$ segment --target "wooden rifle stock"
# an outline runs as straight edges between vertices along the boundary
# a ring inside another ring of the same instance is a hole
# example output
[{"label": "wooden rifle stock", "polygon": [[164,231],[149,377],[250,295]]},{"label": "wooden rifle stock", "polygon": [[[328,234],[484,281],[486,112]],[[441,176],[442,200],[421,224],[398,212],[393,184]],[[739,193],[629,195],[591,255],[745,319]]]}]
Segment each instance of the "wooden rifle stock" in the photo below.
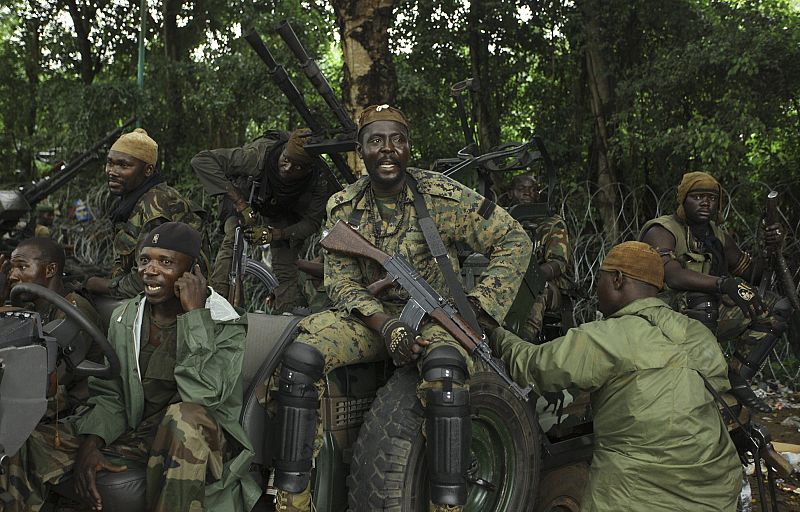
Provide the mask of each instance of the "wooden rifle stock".
[{"label": "wooden rifle stock", "polygon": [[353,257],[366,257],[382,264],[391,257],[379,249],[363,237],[355,230],[346,223],[340,220],[336,223],[320,241],[320,245],[328,251],[344,254]]}]

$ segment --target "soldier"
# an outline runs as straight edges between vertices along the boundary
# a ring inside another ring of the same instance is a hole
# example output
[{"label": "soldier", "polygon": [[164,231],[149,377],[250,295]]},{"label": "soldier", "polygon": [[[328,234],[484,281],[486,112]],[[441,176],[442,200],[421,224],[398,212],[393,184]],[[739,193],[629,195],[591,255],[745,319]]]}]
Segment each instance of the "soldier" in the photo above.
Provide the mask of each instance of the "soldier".
[{"label": "soldier", "polygon": [[[759,371],[772,348],[786,328],[792,309],[788,300],[772,294],[766,295],[766,305],[754,287],[749,284],[758,282],[765,266],[765,261],[740,250],[733,238],[717,224],[722,221],[721,209],[722,189],[716,179],[704,172],[685,173],[677,191],[678,208],[675,214],[659,217],[646,223],[639,238],[655,248],[662,256],[670,304],[679,311],[702,322],[714,332],[722,343],[734,342],[735,350],[731,363],[730,379],[733,393],[745,406],[764,412],[770,412],[769,406],[754,394],[747,380]],[[775,224],[764,228],[764,240],[766,247],[776,251],[781,250],[784,236],[780,224]]]},{"label": "soldier", "polygon": [[[469,398],[467,381],[472,362],[464,349],[438,325],[430,322],[417,333],[397,318],[409,296],[400,289],[390,289],[379,299],[369,294],[366,286],[383,276],[382,268],[373,261],[329,253],[324,258],[324,280],[335,309],[311,315],[300,322],[296,341],[285,350],[277,395],[278,425],[298,425],[296,429],[282,428],[278,434],[278,455],[274,463],[278,511],[311,511],[310,473],[314,454],[321,447],[319,406],[324,387],[323,376],[335,368],[347,364],[392,358],[398,366],[420,358],[421,381],[417,393],[426,408],[428,461],[439,470],[431,470],[430,491],[433,510],[461,510],[467,498],[465,471],[470,461],[462,448],[470,444]],[[491,257],[481,280],[469,293],[470,302],[485,325],[501,323],[516,293],[530,258],[531,243],[519,224],[495,204],[442,174],[406,168],[410,153],[409,126],[403,113],[385,104],[366,108],[359,119],[357,151],[369,174],[330,198],[327,206],[329,227],[339,220],[355,225],[363,236],[388,254],[401,253],[429,284],[446,296],[445,276],[435,262],[419,225],[432,220],[446,244],[443,248],[457,269],[457,242],[462,242]],[[425,212],[413,204],[416,198],[425,205]]]},{"label": "soldier", "polygon": [[[540,337],[545,312],[559,312],[567,299],[563,294],[572,287],[572,276],[571,267],[572,253],[566,223],[558,214],[551,215],[545,215],[523,220],[522,224],[534,244],[533,255],[539,265],[539,269],[546,282],[544,293],[537,298],[533,305],[523,333],[525,339],[536,340]],[[515,205],[527,206],[537,203],[540,197],[538,184],[532,175],[526,174],[514,176],[510,193],[510,212],[515,215]]]},{"label": "soldier", "polygon": [[[105,170],[110,193],[118,197],[110,216],[114,226],[115,235],[113,240],[114,262],[111,278],[91,277],[85,283],[86,290],[96,294],[110,295],[116,298],[131,298],[142,292],[143,284],[136,268],[137,246],[154,227],[167,222],[184,222],[204,234],[204,212],[198,210],[176,190],[166,184],[156,167],[159,146],[143,129],[138,128],[132,132],[123,135],[112,145],[107,157]],[[206,247],[198,258],[202,268],[209,268]]]},{"label": "soldier", "polygon": [[664,273],[659,254],[643,242],[625,242],[611,249],[601,266],[597,289],[600,310],[606,318],[570,329],[565,336],[542,345],[532,345],[501,328],[492,333],[494,346],[508,366],[513,379],[520,383],[535,383],[540,391],[554,391],[574,387],[591,392],[594,421],[595,444],[588,485],[581,504],[581,510],[592,511],[632,510],[734,512],[741,482],[740,462],[713,396],[704,388],[704,377],[719,392],[729,389],[725,359],[712,333],[700,323],[674,311],[655,295],[663,286]]},{"label": "soldier", "polygon": [[[274,290],[275,312],[287,312],[307,304],[300,290],[295,262],[305,241],[318,231],[325,214],[325,204],[332,191],[320,168],[320,161],[304,150],[309,134],[308,130],[298,130],[293,133],[272,131],[242,147],[207,150],[198,153],[190,162],[207,193],[213,196],[225,194],[225,201],[231,203],[236,214],[225,219],[224,227],[225,237],[217,254],[210,280],[211,286],[225,296],[229,291],[229,271],[231,264],[235,229],[238,223],[245,225],[248,241],[260,245],[269,244],[272,251],[272,267],[280,285]],[[232,180],[240,181],[243,177],[254,178],[256,184],[251,205]],[[267,225],[260,225],[258,214]]]},{"label": "soldier", "polygon": [[53,206],[43,203],[39,203],[36,208],[37,217],[36,218],[36,225],[34,231],[34,237],[50,237],[51,233],[50,229],[54,223],[55,213]]},{"label": "soldier", "polygon": [[90,379],[90,410],[75,420],[53,425],[39,425],[9,466],[7,481],[0,481],[14,500],[5,511],[39,510],[48,484],[55,484],[72,474],[77,492],[95,511],[104,506],[96,484],[96,471],[123,472],[129,462],[147,463],[147,510],[159,512],[184,512],[200,510],[229,511],[251,510],[261,491],[246,473],[254,450],[238,421],[243,390],[241,376],[245,344],[246,322],[225,299],[209,289],[196,261],[201,251],[201,234],[183,223],[166,223],[154,228],[143,243],[138,258],[139,274],[145,284],[144,293],[124,303],[113,312],[108,339],[121,360],[121,375],[111,380]]},{"label": "soldier", "polygon": [[[65,263],[65,254],[63,248],[56,242],[49,238],[38,237],[22,240],[11,254],[10,260],[6,260],[5,256],[0,255],[0,303],[4,302],[8,292],[19,283],[31,283],[40,285],[57,293],[80,310],[87,319],[101,328],[100,316],[90,302],[76,292],[67,290],[62,280],[62,275]],[[86,388],[86,379],[74,379],[65,373],[65,366],[61,365],[51,378],[51,389],[49,395],[55,398],[47,405],[50,412],[66,410],[88,399],[88,392]],[[43,326],[53,320],[64,318],[65,314],[44,298],[36,297],[33,301],[33,309],[40,315]],[[97,362],[101,361],[100,349],[92,345],[86,358]],[[7,280],[7,288],[2,282]]]}]

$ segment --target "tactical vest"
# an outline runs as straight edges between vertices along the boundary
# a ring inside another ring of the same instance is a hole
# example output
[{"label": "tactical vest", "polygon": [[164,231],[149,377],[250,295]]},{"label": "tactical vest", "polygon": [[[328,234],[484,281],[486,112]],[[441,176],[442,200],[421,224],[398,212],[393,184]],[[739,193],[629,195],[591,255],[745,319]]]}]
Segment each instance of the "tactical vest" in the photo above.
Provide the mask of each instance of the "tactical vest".
[{"label": "tactical vest", "polygon": [[[712,264],[712,257],[711,253],[706,253],[694,252],[689,249],[687,237],[687,226],[673,215],[666,215],[651,220],[646,223],[641,231],[640,240],[652,226],[657,225],[665,229],[671,233],[675,239],[675,247],[673,251],[676,258],[683,268],[707,275],[710,275]],[[724,247],[726,238],[726,233],[712,221],[710,224],[714,236],[720,240]]]}]

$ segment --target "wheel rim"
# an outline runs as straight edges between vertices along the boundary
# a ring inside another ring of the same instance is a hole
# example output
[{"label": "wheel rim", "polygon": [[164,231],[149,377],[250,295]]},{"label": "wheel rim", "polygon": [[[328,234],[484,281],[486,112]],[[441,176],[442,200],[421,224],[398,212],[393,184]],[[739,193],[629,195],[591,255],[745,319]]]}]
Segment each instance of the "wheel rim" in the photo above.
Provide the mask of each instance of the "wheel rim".
[{"label": "wheel rim", "polygon": [[506,510],[514,487],[514,477],[517,466],[517,459],[513,437],[508,428],[508,418],[502,418],[496,411],[483,407],[474,409],[476,414],[472,417],[472,430],[471,453],[478,465],[470,473],[470,477],[482,479],[496,486],[493,491],[481,485],[470,483],[468,489],[469,493],[465,510],[471,512],[491,510]]}]

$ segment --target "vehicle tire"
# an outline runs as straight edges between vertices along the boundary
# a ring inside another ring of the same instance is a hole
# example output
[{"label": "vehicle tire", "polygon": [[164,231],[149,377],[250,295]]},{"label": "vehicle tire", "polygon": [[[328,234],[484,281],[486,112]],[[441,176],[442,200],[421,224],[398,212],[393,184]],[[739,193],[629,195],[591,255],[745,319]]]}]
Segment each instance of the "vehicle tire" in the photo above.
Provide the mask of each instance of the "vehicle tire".
[{"label": "vehicle tire", "polygon": [[539,487],[539,496],[535,512],[580,512],[581,499],[587,483],[589,474],[589,464],[584,462],[569,465],[554,469],[545,473],[542,478]]},{"label": "vehicle tire", "polygon": [[[354,512],[381,510],[395,512],[426,512],[428,504],[428,481],[423,432],[423,410],[416,397],[416,387],[419,376],[415,367],[407,367],[397,371],[378,394],[366,416],[354,448],[350,475],[348,479],[350,510]],[[465,511],[478,512],[529,511],[533,509],[541,465],[541,445],[539,425],[532,405],[518,400],[498,376],[489,372],[478,372],[470,379],[470,396],[472,408],[472,443],[473,465],[470,470],[471,482],[482,479],[496,486],[496,490],[489,490],[485,485],[471,483]]]}]

